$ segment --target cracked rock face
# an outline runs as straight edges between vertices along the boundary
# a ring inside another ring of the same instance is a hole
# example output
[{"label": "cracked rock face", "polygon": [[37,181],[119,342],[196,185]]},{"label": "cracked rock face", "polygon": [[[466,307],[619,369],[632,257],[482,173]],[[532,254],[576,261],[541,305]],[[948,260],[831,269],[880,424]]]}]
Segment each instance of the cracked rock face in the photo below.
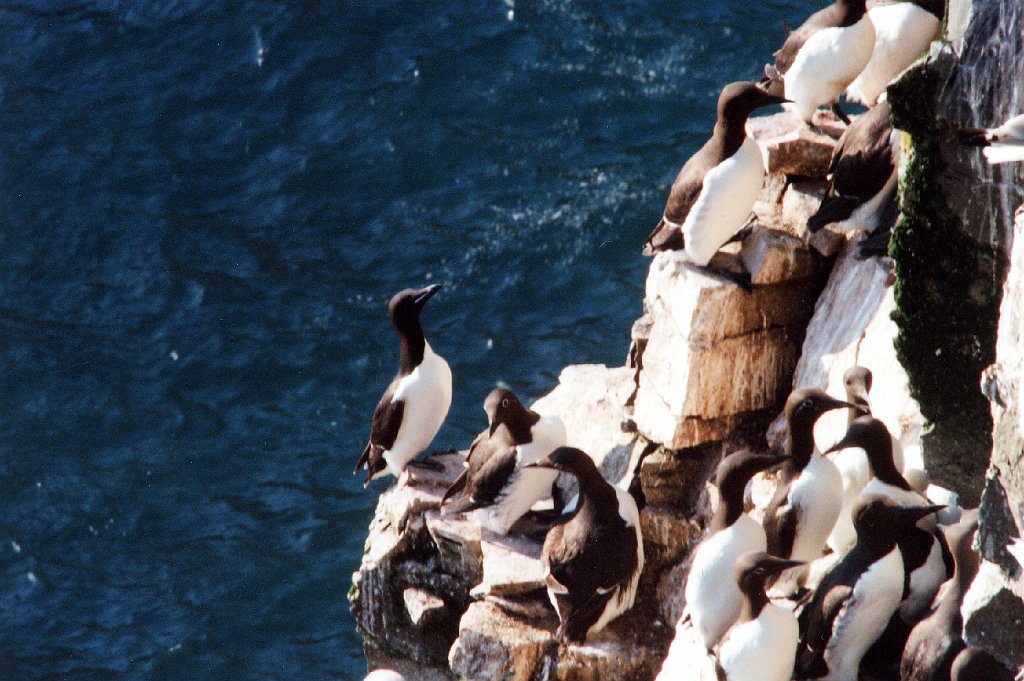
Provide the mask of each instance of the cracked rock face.
[{"label": "cracked rock face", "polygon": [[965,636],[969,643],[980,646],[1014,667],[1024,665],[1024,571],[1005,547],[1024,532],[1024,411],[1021,400],[1021,379],[1024,375],[1024,211],[1018,211],[1014,227],[1013,248],[1001,306],[996,353],[997,362],[985,372],[985,393],[990,399],[994,425],[992,457],[980,508],[980,524],[976,541],[983,559],[982,569],[965,600]]}]

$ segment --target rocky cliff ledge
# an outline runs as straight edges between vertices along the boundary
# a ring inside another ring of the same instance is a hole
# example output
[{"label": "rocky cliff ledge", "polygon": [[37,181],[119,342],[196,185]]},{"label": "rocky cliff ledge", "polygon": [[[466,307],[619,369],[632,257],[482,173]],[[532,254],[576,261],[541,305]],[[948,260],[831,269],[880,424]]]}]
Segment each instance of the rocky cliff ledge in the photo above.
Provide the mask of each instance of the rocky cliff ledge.
[{"label": "rocky cliff ledge", "polygon": [[[907,129],[908,168],[901,184],[901,217],[891,251],[896,261],[856,259],[856,236],[802,231],[823,192],[827,161],[841,128],[824,119],[813,133],[788,114],[750,120],[750,130],[765,150],[771,174],[755,209],[758,223],[735,254],[753,276],[753,295],[690,268],[671,252],[653,259],[645,286],[644,315],[632,326],[627,366],[567,366],[553,391],[533,405],[538,412],[558,414],[566,424],[569,443],[593,455],[605,477],[627,487],[637,474],[647,503],[641,518],[647,559],[635,608],[585,646],[559,647],[553,637],[556,620],[542,587],[539,532],[500,537],[438,512],[440,497],[462,467],[463,453],[439,455],[446,469],[416,486],[394,486],[381,496],[349,598],[373,668],[384,663],[415,679],[715,680],[713,663],[681,617],[689,551],[701,537],[714,500],[707,481],[722,455],[742,446],[760,449],[780,443],[779,403],[792,387],[820,387],[840,396],[843,371],[857,363],[873,370],[872,410],[899,438],[910,466],[927,466],[942,484],[981,504],[980,548],[984,566],[965,602],[966,638],[1016,667],[1024,663],[1024,583],[1021,567],[1005,548],[1024,524],[1024,407],[1020,384],[1024,366],[1024,215],[1012,222],[1012,209],[1023,200],[1021,169],[991,171],[979,162],[976,152],[938,147],[939,117],[963,124],[992,125],[1023,109],[1020,0],[950,0],[950,45],[936,47],[929,61],[913,69],[890,91],[896,123]],[[845,428],[845,415],[833,412],[819,421],[815,435],[822,445],[837,440]],[[670,645],[683,648],[685,668],[661,668]],[[948,400],[951,394],[969,395],[966,410]],[[755,504],[772,487],[769,479],[755,489]],[[925,197],[929,188],[939,191],[946,203]]]},{"label": "rocky cliff ledge", "polygon": [[[700,539],[711,508],[706,482],[723,454],[741,446],[765,448],[765,433],[794,382],[840,391],[842,370],[858,361],[877,368],[881,389],[894,395],[878,407],[895,432],[915,438],[921,422],[893,352],[892,298],[887,264],[876,260],[858,261],[846,237],[825,231],[811,237],[802,228],[822,195],[828,159],[841,128],[823,119],[822,132],[810,132],[790,113],[752,120],[750,128],[765,149],[771,176],[756,207],[757,224],[736,255],[751,274],[755,288],[752,295],[684,264],[678,254],[662,253],[652,261],[646,285],[643,317],[634,324],[627,367],[567,366],[555,390],[532,405],[537,412],[558,414],[566,424],[569,443],[593,455],[606,478],[627,487],[637,473],[648,504],[641,516],[647,559],[636,607],[588,645],[559,648],[552,636],[557,622],[544,593],[539,557],[542,535],[499,537],[458,517],[442,517],[437,510],[442,493],[461,469],[462,454],[438,455],[446,470],[414,486],[395,486],[382,494],[350,596],[352,610],[367,639],[367,658],[396,666],[415,665],[413,678],[650,680],[658,674],[683,608],[682,588],[690,548]],[[841,418],[821,432],[822,442],[840,436]]]}]

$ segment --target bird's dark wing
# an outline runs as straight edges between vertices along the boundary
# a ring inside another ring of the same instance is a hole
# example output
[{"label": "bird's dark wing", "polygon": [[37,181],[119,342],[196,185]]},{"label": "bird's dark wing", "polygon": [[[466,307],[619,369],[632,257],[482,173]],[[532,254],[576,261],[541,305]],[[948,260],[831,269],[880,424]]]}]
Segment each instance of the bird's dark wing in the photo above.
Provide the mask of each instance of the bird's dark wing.
[{"label": "bird's dark wing", "polygon": [[371,432],[369,441],[355,467],[354,473],[365,467],[372,474],[384,468],[383,453],[393,446],[401,426],[404,413],[405,400],[395,400],[394,397],[400,378],[396,377],[383,395],[374,412],[371,421]]},{"label": "bird's dark wing", "polygon": [[784,558],[788,558],[792,553],[797,527],[798,516],[797,509],[791,505],[789,498],[789,484],[781,483],[764,514],[764,527],[767,539],[767,551],[772,555]]},{"label": "bird's dark wing", "polygon": [[855,209],[878,194],[890,179],[897,163],[890,141],[892,129],[889,122],[889,106],[884,102],[861,116],[845,131],[833,153],[829,171],[830,175],[827,192],[815,214],[808,219],[808,228],[815,232],[825,225],[841,221],[849,217]]},{"label": "bird's dark wing", "polygon": [[828,668],[824,658],[824,653],[834,633],[833,629],[843,608],[848,606],[853,594],[853,587],[845,583],[833,583],[823,580],[810,604],[802,611],[799,620],[801,642],[796,661],[796,678],[819,678],[828,674]]},{"label": "bird's dark wing", "polygon": [[833,5],[813,13],[800,27],[790,33],[781,48],[774,53],[775,66],[779,73],[785,74],[793,64],[800,49],[811,36],[821,29],[839,25],[840,20],[837,8]]},{"label": "bird's dark wing", "polygon": [[652,255],[657,252],[668,250],[678,250],[684,247],[683,237],[679,229],[665,222],[665,218],[679,226],[683,223],[698,198],[703,187],[704,176],[713,165],[710,161],[712,152],[709,141],[702,149],[688,159],[677,175],[672,185],[661,220],[645,241],[643,251],[645,255]]},{"label": "bird's dark wing", "polygon": [[441,505],[444,506],[445,502],[452,498],[464,489],[467,480],[470,467],[475,455],[479,448],[480,444],[486,440],[488,433],[487,429],[478,435],[471,444],[468,450],[466,458],[467,466],[453,482],[446,491],[441,500]]}]

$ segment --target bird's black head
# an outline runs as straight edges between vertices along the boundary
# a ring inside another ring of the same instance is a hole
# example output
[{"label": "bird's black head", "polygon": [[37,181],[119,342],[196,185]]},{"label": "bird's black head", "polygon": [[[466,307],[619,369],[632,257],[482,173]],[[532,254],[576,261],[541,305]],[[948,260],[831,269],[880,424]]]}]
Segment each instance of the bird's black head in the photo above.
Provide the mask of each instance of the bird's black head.
[{"label": "bird's black head", "polygon": [[777,557],[764,552],[750,552],[742,555],[738,558],[734,566],[734,579],[742,591],[749,593],[763,592],[768,580],[786,570],[803,564],[803,561],[790,560]]},{"label": "bird's black head", "polygon": [[420,314],[427,301],[438,291],[442,288],[442,284],[435,284],[422,289],[406,289],[395,294],[389,304],[389,314],[396,328],[400,331],[419,326],[419,320]]},{"label": "bird's black head", "polygon": [[525,408],[512,391],[502,387],[497,387],[490,392],[484,402],[484,409],[489,421],[489,432],[491,436],[502,423],[507,425],[525,412]]},{"label": "bird's black head", "polygon": [[858,541],[867,540],[880,545],[894,543],[901,533],[913,528],[919,520],[944,508],[942,505],[903,506],[888,496],[870,493],[859,497],[851,510]]},{"label": "bird's black head", "polygon": [[820,389],[801,389],[793,391],[787,400],[784,411],[787,420],[792,428],[802,427],[811,428],[821,415],[831,410],[847,407],[866,411],[863,407],[852,403],[835,399]]},{"label": "bird's black head", "polygon": [[741,498],[746,485],[756,473],[763,471],[783,461],[787,457],[782,454],[759,454],[745,450],[725,456],[716,469],[715,484],[723,496],[730,494],[739,494]]},{"label": "bird's black head", "polygon": [[848,401],[864,407],[870,409],[868,397],[872,384],[872,374],[870,370],[864,367],[858,366],[854,366],[847,370],[844,376],[844,386]]},{"label": "bird's black head", "polygon": [[890,460],[892,456],[890,433],[882,421],[868,415],[857,418],[849,424],[846,434],[841,440],[828,449],[826,453],[838,451],[845,448],[858,447],[864,449],[867,453],[870,460],[873,453],[888,453]]},{"label": "bird's black head", "polygon": [[718,120],[726,123],[743,125],[751,113],[758,108],[788,101],[784,98],[769,93],[766,89],[751,82],[740,81],[731,83],[723,88],[718,100],[717,110]]},{"label": "bird's black head", "polygon": [[423,360],[425,341],[420,321],[420,314],[425,304],[436,292],[442,288],[442,284],[435,284],[422,289],[407,289],[399,292],[393,296],[389,304],[389,313],[393,324],[399,336],[401,344],[401,369],[405,372],[410,371]]},{"label": "bird's black head", "polygon": [[581,450],[573,447],[562,446],[554,450],[548,455],[532,463],[526,465],[527,468],[547,468],[569,473],[579,478],[590,476],[595,474],[600,478],[600,474],[590,456]]}]

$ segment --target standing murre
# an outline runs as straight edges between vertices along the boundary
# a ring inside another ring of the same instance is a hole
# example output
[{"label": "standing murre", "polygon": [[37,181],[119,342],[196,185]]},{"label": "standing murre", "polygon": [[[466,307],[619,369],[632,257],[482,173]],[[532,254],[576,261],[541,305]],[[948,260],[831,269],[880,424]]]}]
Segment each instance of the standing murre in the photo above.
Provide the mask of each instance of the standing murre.
[{"label": "standing murre", "polygon": [[814,443],[813,428],[818,418],[827,411],[844,407],[860,408],[851,403],[834,399],[823,391],[816,389],[794,390],[785,404],[787,460],[783,462],[780,482],[773,497],[765,511],[764,526],[767,537],[768,552],[779,557],[811,562],[820,556],[841,508],[842,478],[834,463],[823,457]]},{"label": "standing murre", "polygon": [[765,591],[765,582],[782,571],[803,564],[799,561],[781,559],[763,552],[745,553],[737,560],[732,576],[742,594],[742,606],[738,621],[728,632],[719,649],[718,662],[726,681],[789,681],[792,677],[799,635],[797,619],[791,611],[770,603]]},{"label": "standing murre", "polygon": [[918,623],[912,630],[904,648],[900,665],[900,681],[950,681],[953,662],[966,645],[963,639],[963,619],[961,612],[963,598],[978,571],[980,559],[971,546],[978,523],[978,512],[973,512],[957,525],[946,528],[946,537],[954,558],[954,574],[936,599],[937,604],[929,616]]},{"label": "standing murre", "polygon": [[591,458],[580,449],[561,447],[527,467],[548,468],[573,474],[579,482],[579,496],[575,511],[566,521],[553,527],[547,534],[542,550],[542,559],[549,598],[561,620],[556,634],[559,642],[583,644],[589,635],[600,631],[609,623],[632,607],[645,559],[639,512],[632,495],[604,480]]},{"label": "standing murre", "polygon": [[[865,451],[857,446],[834,451],[830,458],[835,463],[843,478],[842,508],[827,541],[828,546],[836,553],[842,553],[854,544],[855,538],[851,512],[854,501],[871,479],[871,468]],[[869,369],[859,366],[853,366],[844,373],[844,386],[848,401],[859,406],[859,409],[849,408],[847,426],[863,414],[871,414],[869,395],[874,377]],[[892,448],[894,463],[900,471],[903,467],[903,453],[899,441],[892,437]]]},{"label": "standing murre", "polygon": [[[661,220],[645,241],[643,252],[648,255],[667,250],[684,250],[687,257],[694,265],[706,268],[719,250],[742,229],[761,190],[765,175],[765,162],[760,148],[746,133],[746,123],[750,114],[757,108],[783,102],[783,98],[768,93],[753,83],[737,82],[726,85],[719,96],[715,128],[709,141],[686,162],[675,178]],[[727,277],[748,289],[750,283],[721,268],[708,268],[716,273]]]},{"label": "standing murre", "polygon": [[524,406],[510,390],[496,387],[486,398],[484,408],[489,418],[490,426],[476,438],[467,455],[467,467],[446,492],[442,500],[442,508],[445,513],[471,512],[481,526],[500,534],[506,534],[516,521],[530,510],[533,505],[551,491],[558,472],[550,469],[524,468],[566,443],[566,430],[558,416],[542,416]]},{"label": "standing murre", "polygon": [[765,66],[768,87],[774,92],[778,92],[780,84],[785,97],[793,102],[793,106],[804,121],[809,125],[818,106],[830,105],[837,116],[849,125],[849,119],[839,107],[838,100],[841,93],[861,72],[868,63],[874,47],[875,29],[866,11],[865,0],[836,0],[835,4],[815,13],[787,37],[782,47],[774,54],[775,66]]},{"label": "standing murre", "polygon": [[801,640],[796,659],[796,679],[824,678],[828,681],[857,681],[859,668],[865,653],[885,629],[901,600],[905,578],[902,558],[897,546],[898,539],[920,519],[938,508],[934,506],[902,506],[884,495],[864,494],[854,507],[854,523],[857,533],[856,544],[823,577],[812,598],[799,617]]},{"label": "standing murre", "polygon": [[1020,161],[1024,161],[1024,113],[1013,117],[997,128],[956,128],[951,131],[954,139],[962,144],[983,147],[983,154],[990,165]]},{"label": "standing murre", "polygon": [[752,552],[764,552],[767,546],[765,532],[761,525],[744,512],[743,496],[746,484],[755,474],[781,462],[784,457],[741,451],[725,457],[719,464],[716,471],[715,484],[719,491],[719,500],[705,538],[694,551],[684,593],[688,611],[694,627],[701,637],[709,652],[738,617],[743,603],[743,596],[733,576],[732,569],[740,555]]},{"label": "standing murre", "polygon": [[868,15],[875,29],[876,37],[870,59],[862,71],[846,90],[847,100],[869,107],[874,106],[892,80],[908,67],[929,48],[931,42],[939,37],[945,10],[945,0],[909,0],[886,5],[878,4],[868,9]]},{"label": "standing murre", "polygon": [[[953,572],[953,559],[942,534],[936,532],[936,518],[930,514],[922,517],[918,527],[904,533],[898,542],[908,579],[907,590],[898,610],[898,616],[908,627],[920,619],[930,606],[940,586]],[[891,438],[884,423],[870,416],[862,416],[851,423],[845,437],[828,451],[851,446],[862,448],[867,454],[873,478],[864,488],[862,494],[881,494],[903,505],[923,506],[930,503],[924,496],[916,492],[896,469],[892,459]],[[892,635],[893,640],[899,634],[904,641],[909,632],[907,628]],[[940,510],[946,507],[938,504],[935,509]]]},{"label": "standing murre", "polygon": [[[406,468],[431,442],[446,418],[452,400],[452,375],[447,362],[433,351],[425,339],[420,321],[420,314],[425,304],[443,286],[436,284],[419,290],[407,289],[395,294],[389,304],[389,315],[400,340],[400,366],[398,372],[384,393],[372,416],[370,439],[352,472],[365,468],[368,474],[363,486],[389,472],[397,478]],[[426,467],[433,468],[428,462],[420,462]]]},{"label": "standing murre", "polygon": [[896,212],[887,209],[896,199],[897,172],[901,150],[900,132],[892,128],[890,121],[890,108],[887,101],[882,101],[871,110],[859,116],[844,132],[833,151],[828,173],[829,177],[827,191],[816,212],[807,221],[808,231],[816,232],[829,225],[840,231],[865,230],[873,231],[890,227],[883,218]]}]

